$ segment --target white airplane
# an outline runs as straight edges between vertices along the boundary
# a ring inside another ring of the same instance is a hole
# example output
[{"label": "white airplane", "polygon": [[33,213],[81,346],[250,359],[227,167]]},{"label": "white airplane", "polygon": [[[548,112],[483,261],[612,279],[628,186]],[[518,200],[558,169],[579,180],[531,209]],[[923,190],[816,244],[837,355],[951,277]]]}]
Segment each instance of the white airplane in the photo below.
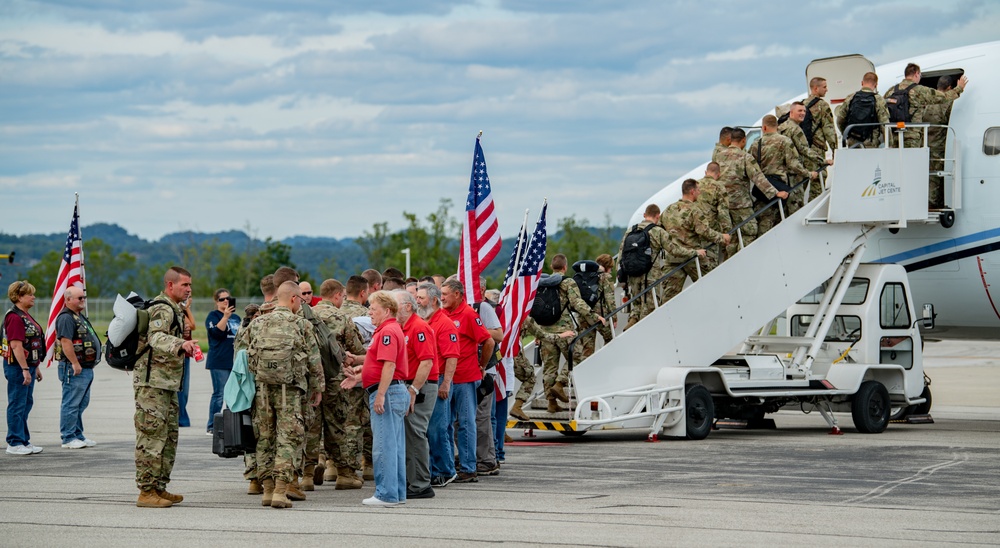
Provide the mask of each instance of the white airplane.
[{"label": "white airplane", "polygon": [[[936,327],[926,335],[939,338],[1000,339],[1000,252],[1000,167],[1000,108],[995,91],[1000,88],[1000,40],[931,53],[877,67],[859,54],[815,60],[806,69],[806,83],[814,76],[826,77],[829,88],[826,98],[835,109],[848,94],[860,89],[862,74],[872,70],[879,75],[880,94],[902,80],[905,66],[911,61],[922,68],[922,84],[934,88],[939,77],[967,75],[970,81],[968,88],[953,106],[946,150],[946,169],[954,174],[946,177],[946,202],[954,211],[954,218],[932,223],[912,224],[898,230],[884,231],[868,248],[864,262],[898,263],[906,268],[915,298],[918,302],[933,303],[937,314]],[[680,199],[682,182],[689,178],[700,179],[704,174],[707,162],[670,183],[643,203],[631,217],[628,227],[640,221],[646,205],[656,203],[662,208]],[[748,131],[748,144],[759,135],[759,129]],[[830,173],[831,184],[836,184],[836,162]],[[806,93],[782,103],[805,99]]]}]

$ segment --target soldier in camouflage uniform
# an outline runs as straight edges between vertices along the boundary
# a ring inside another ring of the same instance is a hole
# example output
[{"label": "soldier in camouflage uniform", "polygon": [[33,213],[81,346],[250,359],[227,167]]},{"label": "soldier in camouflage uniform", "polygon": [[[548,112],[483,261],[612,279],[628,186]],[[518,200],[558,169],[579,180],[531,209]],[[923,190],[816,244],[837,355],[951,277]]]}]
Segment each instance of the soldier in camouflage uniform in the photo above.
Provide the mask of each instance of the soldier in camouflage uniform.
[{"label": "soldier in camouflage uniform", "polygon": [[733,128],[726,126],[721,129],[720,132],[719,140],[715,145],[712,155],[712,162],[717,162],[717,158],[720,153],[730,146],[731,142],[731,133]]},{"label": "soldier in camouflage uniform", "polygon": [[[944,207],[944,178],[933,173],[945,169],[944,157],[948,130],[942,127],[930,127],[928,133],[930,182],[928,200],[929,209],[939,209]],[[932,104],[925,107],[922,116],[922,123],[948,125],[954,100],[949,100],[943,103]],[[952,78],[948,76],[943,76],[938,79],[937,89],[942,92],[946,92],[952,89]]]},{"label": "soldier in camouflage uniform", "polygon": [[193,356],[198,346],[197,340],[185,341],[182,337],[183,312],[178,304],[189,298],[191,293],[191,273],[174,265],[164,275],[165,288],[153,301],[159,301],[148,308],[149,324],[146,340],[150,352],[141,356],[136,363],[133,374],[135,405],[134,423],[136,432],[135,458],[136,468],[136,484],[140,491],[137,507],[164,508],[183,501],[183,496],[166,492],[176,455],[179,413],[178,394],[182,381],[184,355]]},{"label": "soldier in camouflage uniform", "polygon": [[[359,433],[361,437],[357,446],[361,448],[362,462],[362,479],[372,481],[374,480],[372,465],[370,414],[367,394],[359,387],[344,392],[352,413],[359,418],[361,426]],[[368,310],[363,304],[367,301],[368,295],[375,291],[367,277],[357,276],[351,276],[346,286],[346,296],[340,311],[353,320],[357,318],[364,318],[370,325]],[[367,347],[371,333],[361,333],[363,344]],[[377,272],[370,269],[364,272],[373,277]],[[348,454],[345,458],[349,463],[353,457]],[[363,363],[363,358],[359,358],[357,364]]]},{"label": "soldier in camouflage uniform", "polygon": [[[813,77],[810,82],[810,94],[804,102],[807,104],[812,103],[813,99],[819,99],[810,110],[812,114],[813,124],[812,122],[813,136],[810,145],[817,155],[825,160],[828,148],[834,155],[838,145],[838,141],[832,109],[825,99],[828,87],[826,79],[821,77]],[[816,180],[812,185],[813,190],[818,192],[821,184]]]},{"label": "soldier in camouflage uniform", "polygon": [[[605,323],[605,319],[597,315],[583,299],[575,281],[566,275],[568,263],[565,255],[557,254],[553,258],[551,264],[554,275],[559,275],[563,277],[559,285],[559,294],[562,305],[561,316],[552,326],[541,326],[547,333],[556,334],[577,328],[576,320],[573,316],[574,311],[582,320],[592,324]],[[569,398],[564,388],[568,385],[568,368],[560,368],[560,357],[564,357],[569,363],[571,350],[568,342],[562,338],[555,342],[543,340],[540,347],[541,358],[543,365],[543,386],[549,402],[548,409],[551,414],[562,410],[557,401],[569,402]],[[584,359],[581,345],[576,345],[572,350],[572,358],[574,366],[578,364]]]},{"label": "soldier in camouflage uniform", "polygon": [[[523,420],[530,420],[522,408],[532,395],[536,384],[536,375],[535,368],[529,363],[522,347],[514,359],[514,366],[515,378],[521,383],[515,398],[515,402],[507,414]],[[564,343],[576,336],[576,331],[569,330],[559,333],[551,333],[543,329],[534,319],[529,316],[522,325],[521,337],[528,335],[535,337],[536,349],[540,348],[540,342],[544,340],[553,344]]]},{"label": "soldier in camouflage uniform", "polygon": [[[723,184],[718,181],[721,174],[719,163],[712,161],[706,167],[706,172],[704,177],[698,181],[699,195],[697,203],[706,210],[708,224],[713,230],[723,233],[729,233],[733,227],[729,212],[730,206],[727,192]],[[715,259],[717,264],[723,262],[725,255],[725,246],[718,246],[708,254]]]},{"label": "soldier in camouflage uniform", "polygon": [[714,243],[723,246],[729,243],[730,236],[712,229],[709,225],[706,210],[696,204],[699,194],[698,182],[693,179],[687,179],[682,184],[682,198],[669,206],[660,218],[659,223],[669,236],[671,247],[667,249],[668,271],[684,266],[663,283],[662,296],[662,303],[666,303],[682,291],[686,277],[690,277],[693,282],[699,280],[698,267],[694,262],[686,262],[697,255],[701,262],[701,274],[706,274],[715,267],[715,262],[709,257],[705,248]]},{"label": "soldier in camouflage uniform", "polygon": [[292,506],[286,495],[288,484],[293,480],[301,458],[305,432],[305,426],[302,411],[304,399],[314,407],[319,405],[325,387],[323,370],[313,328],[308,321],[296,315],[301,305],[301,295],[298,284],[293,281],[287,281],[278,286],[277,298],[278,304],[275,310],[252,323],[248,359],[250,371],[255,375],[256,390],[254,419],[259,435],[257,443],[258,476],[262,478],[263,488],[262,505],[278,508],[288,508]]},{"label": "soldier in camouflage uniform", "polygon": [[[762,121],[762,137],[750,147],[750,152],[769,181],[776,181],[789,186],[794,186],[804,179],[817,177],[817,173],[806,170],[800,161],[794,146],[789,138],[777,133],[777,118],[772,115],[765,115]],[[758,235],[763,235],[782,219],[777,205],[772,205],[758,217]]]},{"label": "soldier in camouflage uniform", "polygon": [[[891,97],[895,89],[906,90],[912,87],[908,94],[910,123],[923,123],[922,117],[925,109],[929,105],[946,103],[956,99],[963,93],[968,81],[966,76],[961,76],[956,87],[945,92],[919,85],[922,75],[920,67],[913,63],[909,63],[904,70],[904,80],[886,92],[885,97],[887,104],[892,104],[896,101]],[[919,148],[923,143],[923,128],[913,128],[905,130],[903,139],[905,148]]]},{"label": "soldier in camouflage uniform", "polygon": [[[598,324],[597,328],[586,334],[579,343],[582,348],[583,360],[592,355],[596,350],[596,343],[597,333],[600,333],[605,344],[612,339],[612,324],[608,316],[614,309],[614,283],[611,277],[610,272],[613,267],[613,260],[609,254],[603,254],[596,259],[599,266],[598,277],[598,298],[591,309],[598,315],[606,318],[606,323]],[[583,332],[589,329],[594,325],[581,318],[578,331]]]},{"label": "soldier in camouflage uniform", "polygon": [[[660,292],[660,288],[649,291],[639,297],[641,292],[665,274],[665,258],[666,250],[671,247],[669,235],[658,224],[660,217],[660,208],[655,204],[649,204],[644,211],[643,221],[635,226],[642,231],[651,225],[655,225],[648,232],[653,261],[651,270],[644,275],[636,276],[628,276],[626,281],[628,290],[629,302],[629,319],[625,331],[653,311],[658,301],[654,301],[653,291]],[[631,230],[630,228],[623,237],[618,252],[620,271],[622,267],[621,263],[625,240]]]},{"label": "soldier in camouflage uniform", "polygon": [[[790,138],[799,156],[799,160],[808,171],[818,171],[823,164],[831,165],[832,161],[828,160],[807,143],[804,133],[799,125],[805,119],[805,104],[799,100],[791,104],[788,118],[778,126],[778,133]],[[795,191],[789,203],[789,212],[793,213],[805,204],[805,188],[800,188]],[[818,180],[809,185],[809,201],[815,199],[821,189],[821,185]]]},{"label": "soldier in camouflage uniform", "polygon": [[[336,377],[327,380],[322,405],[322,410],[325,452],[329,459],[325,479],[336,480],[335,489],[354,489],[362,487],[363,481],[355,474],[361,467],[361,421],[352,398],[360,395],[360,390],[344,390],[340,385],[344,378],[342,370]],[[320,287],[321,300],[313,309],[314,314],[327,325],[345,351],[355,355],[363,355],[365,351],[357,326],[347,314],[339,308],[344,302],[344,287],[340,282],[331,279],[323,282]]]},{"label": "soldier in camouflage uniform", "polygon": [[[733,132],[731,146],[720,154],[719,162],[721,174],[720,181],[725,185],[730,203],[730,216],[734,227],[751,217],[754,213],[749,184],[755,185],[769,200],[777,196],[783,199],[788,197],[788,193],[774,188],[768,181],[751,155],[744,151],[746,136],[742,129],[736,128]],[[758,235],[757,219],[751,219],[740,229],[744,246],[749,245]],[[734,236],[727,247],[727,256],[733,256],[739,249],[739,239]]]},{"label": "soldier in camouflage uniform", "polygon": [[847,130],[851,101],[859,94],[869,94],[874,95],[876,120],[881,127],[872,127],[870,135],[863,140],[850,135],[845,136],[847,147],[854,147],[860,144],[864,148],[877,148],[883,145],[884,126],[889,124],[889,115],[884,98],[877,93],[878,77],[875,72],[868,72],[863,76],[861,89],[848,95],[837,109],[835,114],[837,127],[843,132]]}]

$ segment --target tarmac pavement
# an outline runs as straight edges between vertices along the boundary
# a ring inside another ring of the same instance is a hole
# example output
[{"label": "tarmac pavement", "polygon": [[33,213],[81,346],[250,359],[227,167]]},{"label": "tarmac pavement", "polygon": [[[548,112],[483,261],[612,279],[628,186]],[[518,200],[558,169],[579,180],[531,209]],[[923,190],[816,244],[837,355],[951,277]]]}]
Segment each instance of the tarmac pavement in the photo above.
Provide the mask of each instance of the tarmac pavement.
[{"label": "tarmac pavement", "polygon": [[950,341],[926,344],[926,364],[932,383],[934,425],[892,424],[882,435],[857,434],[848,415],[838,415],[845,435],[832,437],[819,414],[776,413],[777,430],[721,430],[698,442],[667,440],[649,444],[643,430],[592,432],[576,439],[542,431],[530,439],[513,430],[500,476],[480,478],[478,483],[439,488],[434,499],[413,500],[398,508],[372,509],[359,504],[374,491],[371,481],[362,490],[336,491],[326,483],[290,510],[261,508],[258,496],[246,496],[241,459],[221,459],[211,453],[211,438],[204,434],[211,380],[202,366],[194,365],[188,409],[194,426],[182,429],[171,491],[185,495],[185,502],[165,510],[135,508],[133,406],[130,378],[103,365],[98,366],[90,407],[84,415],[85,434],[100,444],[94,448],[71,450],[59,448],[58,420],[60,393],[55,367],[44,371],[29,421],[32,443],[46,447],[42,454],[25,457],[0,454],[0,537],[3,545],[158,546],[244,546],[262,541],[301,546],[371,545],[384,542],[408,546],[474,545],[733,546],[809,545],[813,546],[1000,545],[1000,343]]}]

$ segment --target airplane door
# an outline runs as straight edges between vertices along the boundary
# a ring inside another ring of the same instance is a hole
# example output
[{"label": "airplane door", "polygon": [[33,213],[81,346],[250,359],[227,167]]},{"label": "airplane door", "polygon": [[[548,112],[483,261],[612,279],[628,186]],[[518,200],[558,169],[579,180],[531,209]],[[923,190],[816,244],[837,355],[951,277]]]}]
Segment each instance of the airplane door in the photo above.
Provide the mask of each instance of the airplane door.
[{"label": "airplane door", "polygon": [[808,91],[808,83],[814,77],[821,77],[827,80],[828,90],[825,99],[833,106],[839,105],[847,95],[860,89],[863,75],[867,72],[876,72],[873,63],[860,54],[847,55],[813,60],[806,68],[806,87]]}]

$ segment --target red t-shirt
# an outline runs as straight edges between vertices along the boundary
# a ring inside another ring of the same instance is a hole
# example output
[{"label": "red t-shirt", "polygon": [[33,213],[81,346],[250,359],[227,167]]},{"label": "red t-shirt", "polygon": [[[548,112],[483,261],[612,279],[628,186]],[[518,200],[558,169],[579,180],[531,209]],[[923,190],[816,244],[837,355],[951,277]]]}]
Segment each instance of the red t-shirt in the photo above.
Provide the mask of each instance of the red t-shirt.
[{"label": "red t-shirt", "polygon": [[458,358],[460,355],[460,351],[458,339],[458,333],[453,322],[448,316],[443,309],[438,309],[427,322],[433,331],[436,342],[437,353],[435,359],[435,366],[432,371],[433,375],[428,377],[428,381],[439,381],[439,375],[444,374],[444,361],[449,358]]},{"label": "red t-shirt", "polygon": [[389,317],[384,320],[376,329],[372,336],[371,344],[368,349],[362,371],[362,386],[367,388],[380,382],[385,360],[394,362],[395,366],[393,380],[402,380],[406,378],[407,370],[405,337],[401,328],[395,318]]},{"label": "red t-shirt", "polygon": [[438,376],[437,355],[433,332],[427,323],[416,314],[412,314],[403,327],[406,344],[408,360],[408,370],[404,380],[412,381],[415,377],[420,361],[431,360],[433,364],[427,378],[436,380]]},{"label": "red t-shirt", "polygon": [[315,307],[318,303],[322,301],[322,298],[317,296],[313,296],[311,299],[310,305],[311,307]]},{"label": "red t-shirt", "polygon": [[453,379],[454,384],[478,381],[482,379],[482,374],[479,365],[479,359],[478,346],[492,337],[483,325],[479,316],[471,306],[463,302],[454,310],[444,310],[455,326],[458,334],[460,353],[455,375]]}]

